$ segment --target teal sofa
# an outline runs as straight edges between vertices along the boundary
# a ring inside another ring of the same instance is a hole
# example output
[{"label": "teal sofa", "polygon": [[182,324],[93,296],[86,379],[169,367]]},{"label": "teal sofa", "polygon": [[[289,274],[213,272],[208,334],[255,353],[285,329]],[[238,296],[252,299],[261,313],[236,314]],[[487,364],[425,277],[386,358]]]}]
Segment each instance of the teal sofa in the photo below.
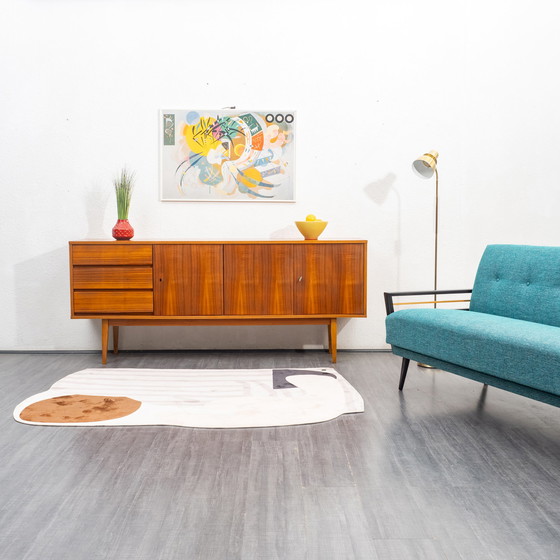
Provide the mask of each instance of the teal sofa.
[{"label": "teal sofa", "polygon": [[[386,340],[391,345],[393,353],[403,358],[399,390],[403,389],[410,360],[415,361],[560,407],[560,247],[508,245],[488,245],[482,257],[472,290],[417,292],[387,292],[385,298],[388,315],[386,319]],[[441,298],[441,294],[455,294],[471,291],[469,310],[437,308],[405,309],[394,312],[394,296],[429,294]]]}]

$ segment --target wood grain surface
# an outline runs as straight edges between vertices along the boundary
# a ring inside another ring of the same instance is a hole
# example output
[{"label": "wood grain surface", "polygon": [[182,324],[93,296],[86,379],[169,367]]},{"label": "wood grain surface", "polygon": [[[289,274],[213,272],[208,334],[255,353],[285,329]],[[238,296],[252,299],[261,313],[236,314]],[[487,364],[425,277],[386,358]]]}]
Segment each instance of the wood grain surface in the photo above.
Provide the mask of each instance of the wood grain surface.
[{"label": "wood grain surface", "polygon": [[139,313],[151,313],[153,310],[153,292],[144,290],[95,290],[81,291],[75,290],[73,296],[74,312],[78,314],[105,314],[120,313],[124,314]]},{"label": "wood grain surface", "polygon": [[276,245],[243,244],[224,246],[224,298],[226,315],[293,315],[293,293],[295,281],[293,267],[293,247],[289,245]]},{"label": "wood grain surface", "polygon": [[143,245],[133,244],[107,244],[71,244],[72,264],[77,265],[148,265],[152,264],[152,246],[148,244]]},{"label": "wood grain surface", "polygon": [[223,253],[221,245],[180,244],[172,245],[158,245],[154,246],[155,262],[154,267],[155,289],[154,295],[155,305],[155,314],[163,316],[174,316],[188,315],[192,316],[219,315],[223,314]]},{"label": "wood grain surface", "polygon": [[73,288],[78,290],[91,289],[152,289],[153,285],[153,278],[152,267],[146,266],[75,266],[73,273]]},{"label": "wood grain surface", "polygon": [[338,315],[365,315],[365,286],[364,282],[365,252],[364,246],[355,244],[333,244],[331,245],[320,245],[298,246],[294,247],[294,263],[295,273],[299,280],[296,284],[294,310],[295,314],[315,314],[330,313]]}]

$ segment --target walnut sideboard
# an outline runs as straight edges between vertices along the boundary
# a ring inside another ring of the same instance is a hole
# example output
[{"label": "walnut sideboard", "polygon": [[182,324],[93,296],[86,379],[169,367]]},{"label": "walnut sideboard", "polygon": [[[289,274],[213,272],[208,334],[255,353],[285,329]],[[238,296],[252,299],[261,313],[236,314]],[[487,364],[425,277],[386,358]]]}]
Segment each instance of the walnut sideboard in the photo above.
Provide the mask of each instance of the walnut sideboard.
[{"label": "walnut sideboard", "polygon": [[71,316],[75,319],[102,319],[102,364],[107,362],[109,331],[112,326],[114,353],[118,352],[119,326],[150,325],[268,325],[323,324],[328,326],[329,353],[335,363],[337,347],[337,317],[366,317],[366,277],[367,241],[362,240],[288,241],[73,241],[69,243],[70,259]]}]

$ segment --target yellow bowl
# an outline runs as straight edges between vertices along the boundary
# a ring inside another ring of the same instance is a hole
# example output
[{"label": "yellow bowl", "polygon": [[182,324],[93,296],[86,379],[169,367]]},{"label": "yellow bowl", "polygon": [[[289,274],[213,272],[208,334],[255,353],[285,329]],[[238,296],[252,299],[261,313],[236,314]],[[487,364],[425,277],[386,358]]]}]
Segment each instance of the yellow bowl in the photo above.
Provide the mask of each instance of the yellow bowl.
[{"label": "yellow bowl", "polygon": [[316,240],[326,227],[329,222],[323,221],[296,221],[295,223],[299,231],[303,235],[306,240]]}]

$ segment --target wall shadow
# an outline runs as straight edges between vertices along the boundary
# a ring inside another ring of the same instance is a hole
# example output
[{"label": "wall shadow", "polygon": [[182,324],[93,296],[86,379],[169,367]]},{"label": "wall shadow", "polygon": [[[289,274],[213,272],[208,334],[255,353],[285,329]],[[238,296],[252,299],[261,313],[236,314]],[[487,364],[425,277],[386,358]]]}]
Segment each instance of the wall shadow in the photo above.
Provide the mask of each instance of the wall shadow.
[{"label": "wall shadow", "polygon": [[397,176],[391,172],[384,177],[369,183],[364,187],[364,191],[368,198],[374,202],[378,206],[382,207],[387,204],[390,194],[395,197],[397,206],[396,219],[396,228],[394,238],[394,243],[392,249],[392,254],[396,261],[396,280],[395,285],[399,285],[401,273],[400,264],[401,246],[401,235],[402,217],[401,198],[399,193],[395,186]]},{"label": "wall shadow", "polygon": [[58,339],[56,331],[66,322],[70,321],[69,256],[68,247],[62,247],[14,265],[15,287],[16,328],[17,334],[15,346],[19,349],[31,350],[50,349],[65,349]]}]

